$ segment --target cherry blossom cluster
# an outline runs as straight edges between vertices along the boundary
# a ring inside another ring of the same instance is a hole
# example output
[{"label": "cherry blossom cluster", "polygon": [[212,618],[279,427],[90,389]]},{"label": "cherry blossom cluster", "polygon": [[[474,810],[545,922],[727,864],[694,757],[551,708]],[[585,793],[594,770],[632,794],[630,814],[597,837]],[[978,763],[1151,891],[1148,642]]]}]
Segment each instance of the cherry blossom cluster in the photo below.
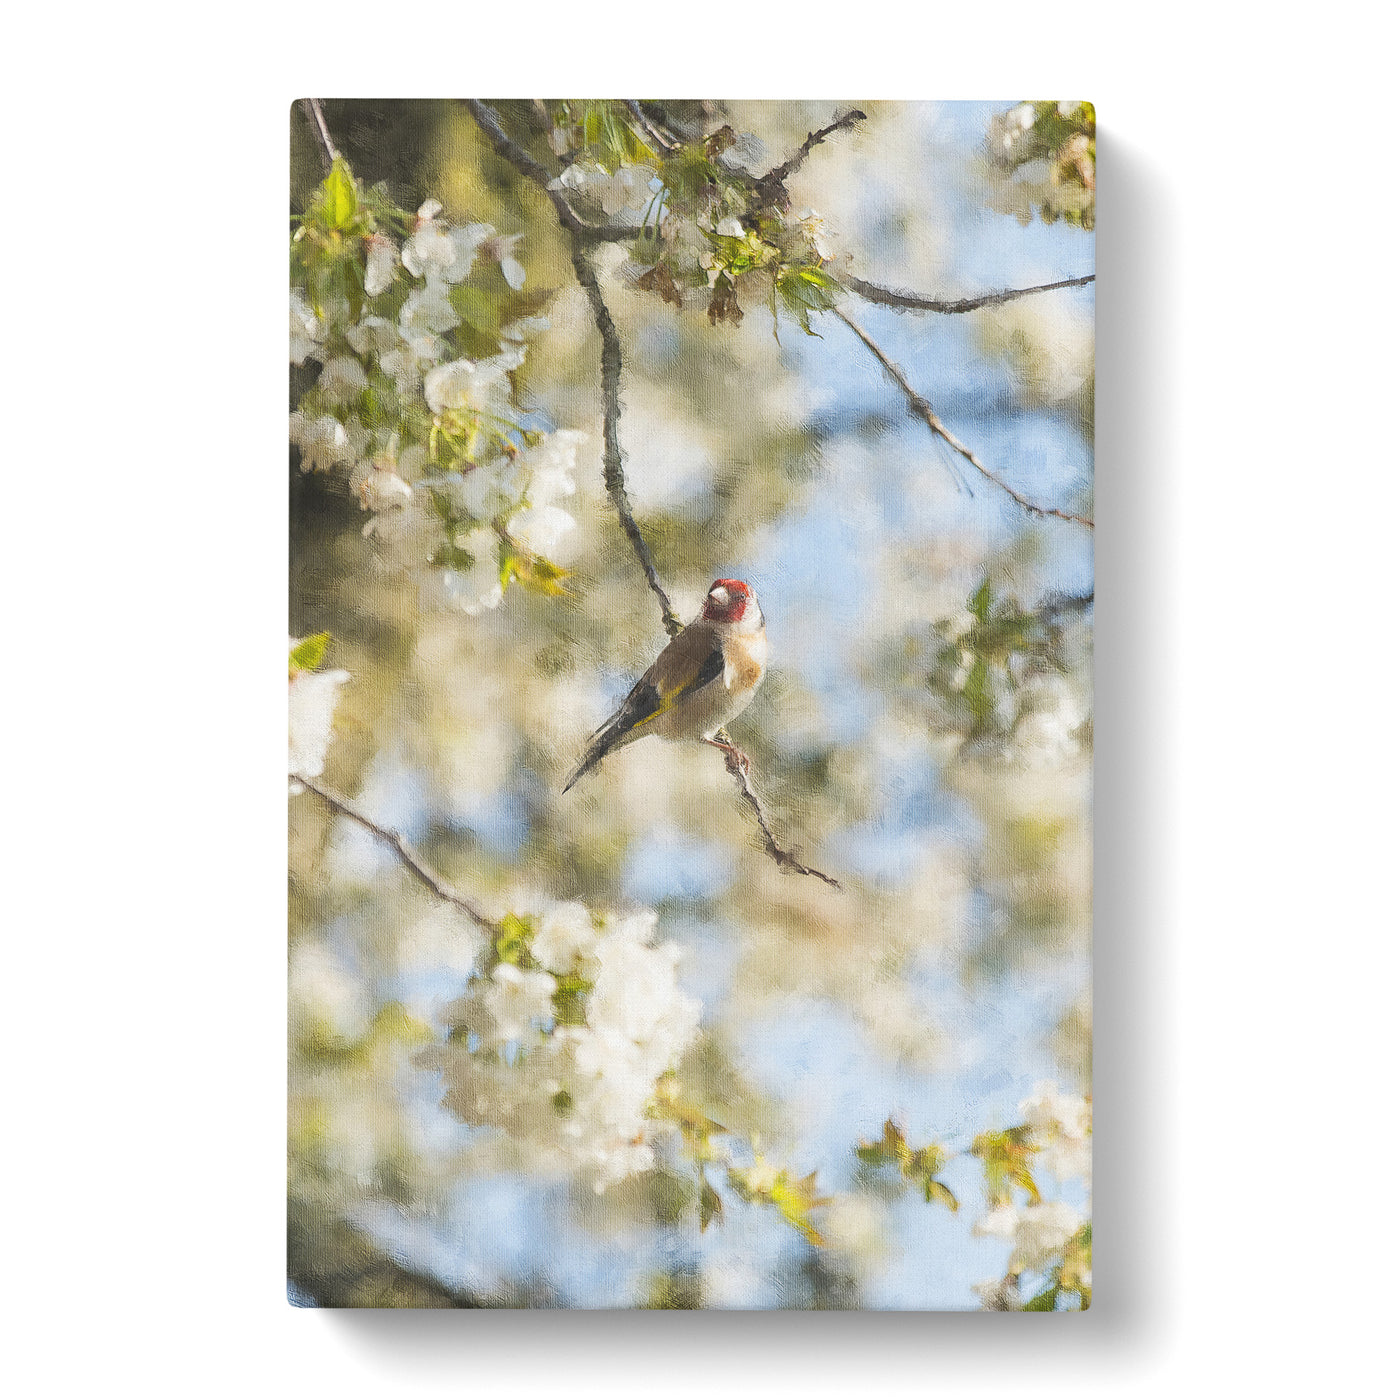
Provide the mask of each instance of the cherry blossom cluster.
[{"label": "cherry blossom cluster", "polygon": [[363,533],[402,564],[431,565],[439,579],[441,599],[473,615],[498,604],[511,580],[549,588],[562,574],[553,561],[576,521],[559,503],[575,491],[573,472],[581,434],[525,427],[511,377],[525,362],[530,337],[548,324],[529,313],[516,236],[504,237],[482,222],[453,227],[431,199],[412,216],[394,208],[379,188],[366,192],[339,158],[307,208],[294,237],[289,359],[298,369],[318,371],[290,416],[289,435],[305,472],[338,473],[370,517]]},{"label": "cherry blossom cluster", "polygon": [[[1039,1193],[1019,1205],[1006,1194],[975,1223],[973,1234],[1005,1238],[1011,1246],[1004,1276],[976,1286],[985,1306],[997,1310],[1026,1307],[1025,1296],[1052,1307],[1062,1293],[1071,1292],[1086,1301],[1092,1288],[1091,1237],[1086,1214],[1064,1200],[1042,1200]],[[1052,1081],[1042,1081],[1018,1108],[1026,1147],[1056,1180],[1063,1184],[1081,1182],[1087,1192],[1091,1186],[1092,1102],[1084,1097],[1062,1093]],[[1027,1277],[1043,1286],[1026,1288]]]},{"label": "cherry blossom cluster", "polygon": [[543,1166],[585,1174],[597,1191],[654,1166],[658,1139],[676,1130],[657,1110],[659,1083],[696,1037],[701,1006],[679,990],[676,972],[679,948],[655,942],[656,915],[649,911],[624,917],[596,916],[580,903],[563,903],[508,917],[493,967],[472,977],[463,995],[444,1009],[448,1041],[418,1053],[417,1064],[442,1074],[445,1108],[465,1124],[501,1129]]},{"label": "cherry blossom cluster", "polygon": [[1094,228],[1096,183],[1096,118],[1092,104],[1075,101],[1021,102],[991,122],[986,143],[995,180],[992,201],[993,208],[1015,215],[1024,225],[1037,215],[1048,224],[1060,219],[1088,230]]},{"label": "cherry blossom cluster", "polygon": [[782,185],[768,186],[734,155],[750,144],[726,125],[707,136],[660,138],[617,102],[562,103],[550,135],[550,148],[570,162],[551,184],[592,221],[620,222],[638,229],[628,246],[629,262],[625,275],[637,286],[680,308],[688,303],[705,304],[711,324],[740,324],[747,306],[770,308],[775,319],[780,305],[811,335],[810,313],[833,308],[838,283],[823,265],[832,257],[819,218],[810,210],[791,211]]}]

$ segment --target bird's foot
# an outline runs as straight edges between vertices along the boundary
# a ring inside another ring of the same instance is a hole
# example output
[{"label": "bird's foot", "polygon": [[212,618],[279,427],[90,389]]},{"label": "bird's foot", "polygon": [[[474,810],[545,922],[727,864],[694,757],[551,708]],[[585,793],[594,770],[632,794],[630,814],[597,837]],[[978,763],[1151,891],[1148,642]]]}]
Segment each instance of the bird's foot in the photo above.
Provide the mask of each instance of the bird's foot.
[{"label": "bird's foot", "polygon": [[745,753],[733,743],[711,738],[706,738],[705,742],[721,750],[726,755],[726,765],[731,773],[740,774],[747,780],[750,772],[750,761]]}]

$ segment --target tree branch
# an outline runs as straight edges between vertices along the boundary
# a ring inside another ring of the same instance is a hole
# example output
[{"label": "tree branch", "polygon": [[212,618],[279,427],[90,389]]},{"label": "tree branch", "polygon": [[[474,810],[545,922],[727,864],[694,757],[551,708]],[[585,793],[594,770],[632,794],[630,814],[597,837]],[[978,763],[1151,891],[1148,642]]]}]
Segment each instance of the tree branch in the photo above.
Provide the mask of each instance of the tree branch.
[{"label": "tree branch", "polygon": [[981,463],[972,451],[946,428],[926,399],[917,393],[898,367],[860,325],[838,306],[832,312],[847,325],[865,345],[906,396],[911,412],[925,422],[934,435],[941,438],[988,480],[1008,495],[1029,513],[1042,518],[1052,516],[1078,523],[1092,529],[1094,525],[1093,519],[1055,508],[1038,505],[1020,493]]},{"label": "tree branch", "polygon": [[912,292],[897,292],[888,287],[880,287],[859,277],[848,277],[845,284],[859,296],[884,306],[892,306],[899,311],[940,311],[946,316],[956,316],[965,311],[975,311],[984,306],[1000,306],[1003,302],[1015,301],[1020,297],[1034,296],[1038,292],[1057,292],[1062,287],[1083,287],[1093,281],[1095,274],[1091,272],[1087,277],[1068,277],[1062,282],[1046,282],[1037,287],[1013,287],[1003,292],[985,292],[981,297],[965,297],[957,301],[942,301],[934,297],[915,296]]},{"label": "tree branch", "polygon": [[618,429],[621,413],[620,386],[622,363],[621,345],[616,326],[604,301],[596,275],[583,248],[576,239],[570,252],[576,277],[588,297],[602,341],[601,370],[602,375],[604,458],[604,483],[624,531],[641,565],[649,586],[659,602],[663,624],[669,636],[674,636],[684,627],[660,581],[653,557],[635,519],[627,493]]},{"label": "tree branch", "polygon": [[721,727],[711,742],[725,752],[726,767],[736,781],[742,797],[752,809],[765,841],[765,850],[781,868],[792,870],[797,873],[816,877],[839,891],[842,887],[836,879],[814,868],[804,865],[789,851],[779,845],[769,825],[757,794],[750,783],[748,758],[730,739],[726,730]]},{"label": "tree branch", "polygon": [[323,164],[328,175],[338,154],[333,144],[319,99],[312,97],[300,100],[308,121],[319,137],[321,145]]},{"label": "tree branch", "polygon": [[667,153],[674,149],[674,145],[651,122],[644,113],[639,101],[632,99],[627,99],[626,105],[633,118],[639,123],[655,147],[659,148],[660,153]]},{"label": "tree branch", "polygon": [[857,109],[853,109],[828,125],[809,134],[794,155],[756,180],[757,188],[767,191],[781,187],[790,176],[798,170],[812,150],[833,134],[866,119],[866,114]]},{"label": "tree branch", "polygon": [[476,99],[465,99],[467,107],[499,155],[544,192],[554,206],[560,222],[570,240],[571,260],[576,278],[588,298],[602,342],[601,369],[602,381],[604,482],[625,533],[642,566],[649,585],[659,603],[667,635],[675,636],[683,626],[662,585],[651,553],[635,519],[627,493],[618,428],[621,412],[620,388],[622,356],[619,336],[585,249],[585,234],[595,235],[567,203],[561,191],[552,189],[550,173],[505,133],[493,109]]},{"label": "tree branch", "polygon": [[454,890],[417,852],[401,834],[376,822],[344,797],[313,779],[294,773],[291,778],[318,796],[333,810],[358,824],[395,850],[401,860],[414,875],[438,897],[462,910],[484,931],[494,938],[501,933],[500,927],[469,900]]},{"label": "tree branch", "polygon": [[479,127],[499,155],[540,189],[552,203],[562,226],[571,235],[584,227],[583,222],[568,203],[561,190],[551,188],[552,177],[547,169],[508,136],[501,125],[497,113],[487,104],[477,99],[462,99]]}]

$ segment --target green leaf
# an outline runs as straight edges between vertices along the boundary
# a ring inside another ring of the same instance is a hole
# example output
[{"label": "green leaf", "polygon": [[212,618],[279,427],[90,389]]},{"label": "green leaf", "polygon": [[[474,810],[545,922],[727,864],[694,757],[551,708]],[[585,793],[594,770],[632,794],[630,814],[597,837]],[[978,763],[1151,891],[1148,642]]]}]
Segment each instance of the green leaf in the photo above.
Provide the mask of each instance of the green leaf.
[{"label": "green leaf", "polygon": [[828,1199],[816,1196],[816,1171],[801,1179],[791,1178],[786,1171],[781,1171],[773,1183],[768,1196],[779,1211],[780,1215],[798,1230],[809,1243],[818,1247],[825,1246],[825,1241],[810,1220],[809,1213],[815,1207],[826,1204]]},{"label": "green leaf", "polygon": [[1054,1311],[1059,1290],[1058,1283],[1054,1283],[1025,1303],[1022,1310],[1027,1311]]},{"label": "green leaf", "polygon": [[507,913],[501,921],[501,932],[496,941],[495,950],[500,961],[518,965],[527,954],[529,940],[532,932],[530,923],[516,914]]},{"label": "green leaf", "polygon": [[835,306],[835,295],[839,290],[839,284],[828,274],[816,266],[797,265],[784,267],[775,278],[775,288],[785,307],[808,335],[817,335],[810,327],[809,312],[829,310]]},{"label": "green leaf", "polygon": [[990,613],[993,595],[991,578],[988,574],[968,601],[968,609],[981,621],[986,621]]},{"label": "green leaf", "polygon": [[586,1026],[587,997],[593,987],[592,982],[575,974],[565,974],[557,978],[557,987],[552,1000],[556,1024],[567,1026]]},{"label": "green leaf", "polygon": [[342,158],[337,158],[323,184],[324,200],[323,208],[327,225],[333,230],[346,230],[352,224],[358,211],[358,198],[354,181],[347,163]]},{"label": "green leaf", "polygon": [[701,1187],[699,1201],[701,1233],[713,1222],[723,1223],[723,1201],[719,1194],[701,1171],[700,1176]]},{"label": "green leaf", "polygon": [[289,668],[292,674],[302,671],[314,671],[321,665],[331,636],[330,632],[322,632],[301,640],[289,653]]},{"label": "green leaf", "polygon": [[959,1204],[953,1192],[944,1183],[937,1181],[930,1177],[924,1182],[924,1196],[926,1203],[931,1203],[936,1199],[942,1202],[951,1211],[955,1213],[959,1210]]},{"label": "green leaf", "polygon": [[503,591],[513,579],[530,591],[550,596],[565,594],[564,580],[568,577],[568,572],[542,556],[531,553],[510,541],[503,550],[500,571],[500,580]]}]

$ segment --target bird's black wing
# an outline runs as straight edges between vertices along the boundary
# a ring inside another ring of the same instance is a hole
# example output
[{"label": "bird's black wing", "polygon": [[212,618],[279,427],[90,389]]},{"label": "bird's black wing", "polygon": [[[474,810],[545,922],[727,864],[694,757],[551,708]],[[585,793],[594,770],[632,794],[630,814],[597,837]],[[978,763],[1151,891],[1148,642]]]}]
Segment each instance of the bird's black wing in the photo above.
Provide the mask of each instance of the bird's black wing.
[{"label": "bird's black wing", "polygon": [[654,668],[635,685],[617,713],[599,732],[598,738],[605,733],[618,736],[666,711],[722,674],[725,667],[725,659],[722,645],[717,637],[689,681],[669,689],[664,674]]},{"label": "bird's black wing", "polygon": [[[564,786],[565,792],[630,731],[668,710],[689,695],[720,677],[726,668],[723,647],[719,638],[715,636],[689,681],[672,687],[667,686],[668,677],[683,669],[686,658],[683,650],[672,644],[633,688],[618,711],[593,736],[582,758]],[[684,646],[687,639],[684,633],[675,640]],[[705,635],[693,635],[692,645]]]}]

